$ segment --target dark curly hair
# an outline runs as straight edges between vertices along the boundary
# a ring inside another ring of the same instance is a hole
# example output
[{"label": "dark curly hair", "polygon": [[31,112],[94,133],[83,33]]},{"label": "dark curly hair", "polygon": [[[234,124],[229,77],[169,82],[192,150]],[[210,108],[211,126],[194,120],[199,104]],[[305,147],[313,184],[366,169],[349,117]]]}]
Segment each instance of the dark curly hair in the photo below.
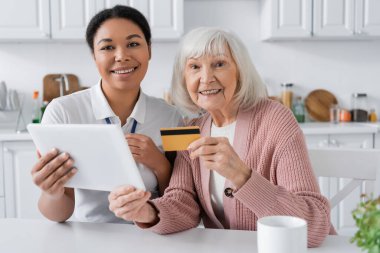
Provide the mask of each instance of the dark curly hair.
[{"label": "dark curly hair", "polygon": [[144,35],[146,41],[149,46],[151,43],[151,32],[150,27],[148,22],[142,13],[136,9],[128,6],[117,5],[112,8],[105,9],[96,14],[90,21],[87,27],[86,34],[86,40],[92,52],[94,51],[94,46],[93,44],[96,33],[101,25],[106,21],[113,18],[122,18],[127,19],[131,21],[137,25],[142,31]]}]

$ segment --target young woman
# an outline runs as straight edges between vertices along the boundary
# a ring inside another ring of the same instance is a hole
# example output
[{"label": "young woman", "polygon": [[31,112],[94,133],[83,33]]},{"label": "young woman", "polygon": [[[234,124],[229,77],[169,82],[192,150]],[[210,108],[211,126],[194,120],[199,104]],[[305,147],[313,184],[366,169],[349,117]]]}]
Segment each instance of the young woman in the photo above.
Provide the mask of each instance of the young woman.
[{"label": "young woman", "polygon": [[[175,108],[168,105],[162,100],[148,96],[141,91],[140,85],[146,73],[151,55],[151,34],[148,22],[140,12],[133,8],[125,6],[115,6],[114,8],[104,10],[94,16],[87,27],[86,38],[101,78],[99,82],[92,88],[53,100],[46,110],[41,124],[119,124],[126,135],[130,149],[138,165],[147,189],[143,196],[147,199],[158,196],[167,187],[171,173],[171,165],[160,149],[161,142],[159,132],[160,127],[173,127],[181,124],[181,116]],[[44,216],[53,221],[65,221],[75,213],[75,220],[95,222],[124,222],[116,216],[108,209],[108,192],[64,188],[65,183],[76,174],[75,161],[65,152],[59,154],[58,150],[53,150],[40,158],[32,170],[33,181],[42,191],[39,203],[39,209]]]}]

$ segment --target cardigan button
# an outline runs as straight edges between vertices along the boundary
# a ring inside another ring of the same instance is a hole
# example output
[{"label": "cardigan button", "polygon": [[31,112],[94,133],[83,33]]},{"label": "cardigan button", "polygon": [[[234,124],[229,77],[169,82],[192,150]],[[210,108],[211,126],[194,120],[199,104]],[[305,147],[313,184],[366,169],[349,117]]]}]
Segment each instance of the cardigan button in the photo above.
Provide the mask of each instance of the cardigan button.
[{"label": "cardigan button", "polygon": [[233,198],[233,189],[232,189],[229,187],[225,189],[224,192],[225,195],[230,198]]}]

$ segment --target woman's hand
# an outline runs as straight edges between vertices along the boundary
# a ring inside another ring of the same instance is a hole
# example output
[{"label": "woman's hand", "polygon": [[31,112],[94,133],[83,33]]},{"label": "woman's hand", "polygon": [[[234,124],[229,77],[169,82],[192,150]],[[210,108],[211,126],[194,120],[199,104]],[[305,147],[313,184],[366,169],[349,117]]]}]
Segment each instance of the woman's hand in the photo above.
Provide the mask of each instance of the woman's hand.
[{"label": "woman's hand", "polygon": [[132,186],[120,186],[111,192],[108,197],[109,201],[109,209],[118,217],[123,219],[127,221],[132,221],[144,223],[151,223],[156,222],[158,218],[156,210],[147,202],[151,196],[151,192],[146,192],[142,190],[137,190]]},{"label": "woman's hand", "polygon": [[189,144],[188,149],[190,153],[190,158],[193,159],[199,158],[206,168],[213,170],[232,182],[236,186],[234,187],[240,188],[249,178],[251,174],[251,170],[247,167],[233,149],[229,142],[227,138],[223,137],[203,137]]},{"label": "woman's hand", "polygon": [[65,185],[67,181],[73,177],[77,171],[77,169],[72,167],[74,162],[70,157],[68,153],[63,153],[59,154],[57,149],[53,149],[45,155],[41,157],[38,152],[39,160],[33,167],[31,172],[34,183],[48,196],[54,199],[60,198],[64,195],[65,191],[64,185]]},{"label": "woman's hand", "polygon": [[127,134],[126,137],[129,147],[136,162],[142,163],[146,166],[151,169],[156,176],[158,182],[158,186],[160,194],[163,195],[165,189],[168,186],[171,174],[171,164],[164,155],[160,151],[150,137],[144,135],[138,134]]},{"label": "woman's hand", "polygon": [[137,134],[127,134],[126,137],[129,147],[136,162],[142,163],[149,168],[153,169],[155,174],[160,173],[164,169],[170,169],[170,164],[164,155],[160,151],[150,137],[145,135]]}]

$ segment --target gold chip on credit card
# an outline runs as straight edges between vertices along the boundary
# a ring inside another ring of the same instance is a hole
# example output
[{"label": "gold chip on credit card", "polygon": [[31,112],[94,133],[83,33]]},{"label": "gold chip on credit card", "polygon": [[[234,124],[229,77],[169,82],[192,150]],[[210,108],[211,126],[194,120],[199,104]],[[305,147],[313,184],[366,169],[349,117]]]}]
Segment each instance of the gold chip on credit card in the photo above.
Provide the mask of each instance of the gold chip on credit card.
[{"label": "gold chip on credit card", "polygon": [[160,129],[163,147],[164,151],[175,151],[186,150],[190,143],[200,138],[200,130],[198,126],[191,126],[189,127],[182,127],[166,128],[162,128]]}]

